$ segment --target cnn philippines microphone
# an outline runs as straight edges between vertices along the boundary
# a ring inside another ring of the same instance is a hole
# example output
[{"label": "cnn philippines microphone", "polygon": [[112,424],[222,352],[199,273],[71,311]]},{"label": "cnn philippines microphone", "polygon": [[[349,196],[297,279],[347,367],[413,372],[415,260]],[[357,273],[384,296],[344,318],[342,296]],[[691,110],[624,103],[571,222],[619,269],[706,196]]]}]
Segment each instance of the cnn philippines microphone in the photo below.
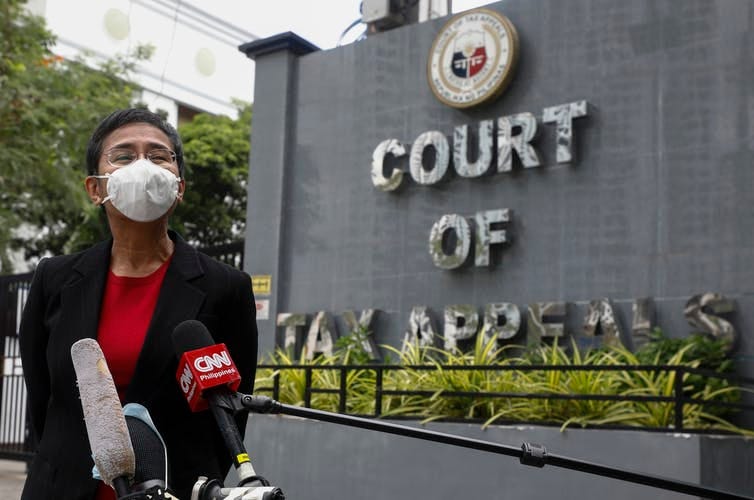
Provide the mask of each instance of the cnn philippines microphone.
[{"label": "cnn philippines microphone", "polygon": [[232,399],[240,383],[240,375],[231,358],[225,344],[216,344],[204,324],[195,320],[185,320],[174,329],[172,337],[173,345],[179,360],[176,378],[183,393],[190,407],[193,412],[201,411],[209,407],[213,415],[233,461],[239,480],[239,486],[260,479],[256,474],[244,447],[240,433],[233,417],[234,407]]},{"label": "cnn philippines microphone", "polygon": [[99,345],[94,339],[86,338],[75,342],[71,348],[71,355],[76,375],[87,432],[94,461],[104,482],[114,488],[118,497],[124,497],[130,494],[130,485],[135,473],[135,457],[125,420],[115,386],[104,356]]}]

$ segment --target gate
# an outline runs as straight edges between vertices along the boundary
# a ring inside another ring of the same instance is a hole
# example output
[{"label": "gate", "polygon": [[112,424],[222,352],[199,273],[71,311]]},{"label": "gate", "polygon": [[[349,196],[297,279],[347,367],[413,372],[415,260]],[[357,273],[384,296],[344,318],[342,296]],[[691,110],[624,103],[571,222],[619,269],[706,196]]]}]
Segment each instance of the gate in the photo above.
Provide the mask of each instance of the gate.
[{"label": "gate", "polygon": [[0,459],[31,460],[34,447],[28,431],[26,405],[26,390],[23,377],[18,341],[18,329],[33,273],[12,276],[0,276],[0,340],[2,347],[2,356],[0,360],[2,368],[2,376],[0,383]]}]

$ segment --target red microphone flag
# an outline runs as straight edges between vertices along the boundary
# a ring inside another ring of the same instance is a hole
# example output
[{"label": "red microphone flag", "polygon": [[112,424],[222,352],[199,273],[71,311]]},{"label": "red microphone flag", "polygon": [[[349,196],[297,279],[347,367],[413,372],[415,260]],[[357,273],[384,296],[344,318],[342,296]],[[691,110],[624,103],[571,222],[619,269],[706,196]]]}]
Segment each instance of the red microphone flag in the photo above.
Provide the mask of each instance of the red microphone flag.
[{"label": "red microphone flag", "polygon": [[236,391],[240,385],[241,377],[225,345],[221,343],[185,352],[180,358],[176,375],[176,379],[187,401],[192,412],[202,411],[208,408],[207,400],[203,397],[203,393],[207,390],[215,387],[226,386],[232,391]]}]

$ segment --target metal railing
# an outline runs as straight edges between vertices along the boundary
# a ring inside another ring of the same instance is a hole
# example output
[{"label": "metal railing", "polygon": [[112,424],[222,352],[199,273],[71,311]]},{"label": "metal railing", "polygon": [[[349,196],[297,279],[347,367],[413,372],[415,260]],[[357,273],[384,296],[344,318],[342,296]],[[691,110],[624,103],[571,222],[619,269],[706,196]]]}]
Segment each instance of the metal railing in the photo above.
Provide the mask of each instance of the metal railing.
[{"label": "metal railing", "polygon": [[[256,387],[254,393],[269,393],[273,399],[279,399],[281,391],[281,372],[288,370],[304,370],[304,391],[303,406],[311,408],[313,394],[338,394],[338,412],[346,414],[348,405],[348,374],[352,371],[374,371],[374,413],[360,416],[382,417],[384,398],[394,396],[410,396],[485,399],[563,400],[580,401],[625,401],[649,403],[667,403],[673,405],[673,423],[667,427],[629,427],[650,430],[672,430],[676,432],[707,432],[685,426],[683,417],[685,405],[713,406],[740,412],[750,412],[754,417],[754,404],[740,403],[694,398],[685,394],[686,375],[697,375],[725,380],[740,387],[749,386],[754,390],[754,379],[735,375],[676,365],[631,365],[597,366],[561,365],[470,365],[465,366],[421,365],[379,365],[375,364],[357,365],[279,365],[259,364],[258,369],[273,369],[272,387]],[[384,388],[385,372],[402,371],[468,371],[491,372],[511,371],[518,372],[553,371],[561,372],[584,371],[670,372],[674,374],[672,396],[602,394],[567,394],[551,392],[494,392],[439,390],[396,389]],[[313,372],[318,371],[339,371],[339,385],[338,389],[313,386]],[[514,420],[501,420],[497,423],[555,424],[553,422]],[[617,425],[590,425],[587,427],[608,428],[629,428]],[[429,416],[418,413],[408,416],[417,419]],[[469,422],[475,419],[462,419]]]},{"label": "metal railing", "polygon": [[219,261],[240,269],[243,269],[244,257],[244,239],[230,243],[208,247],[198,248],[198,250]]}]

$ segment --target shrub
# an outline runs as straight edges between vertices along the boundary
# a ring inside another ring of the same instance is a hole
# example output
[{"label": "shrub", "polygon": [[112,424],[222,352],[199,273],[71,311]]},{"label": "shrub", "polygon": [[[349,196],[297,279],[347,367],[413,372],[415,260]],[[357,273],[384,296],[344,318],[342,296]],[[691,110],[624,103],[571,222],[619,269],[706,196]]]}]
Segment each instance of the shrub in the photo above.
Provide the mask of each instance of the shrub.
[{"label": "shrub", "polygon": [[[389,346],[383,346],[404,368],[385,370],[382,387],[386,391],[417,391],[419,394],[385,394],[382,399],[382,417],[420,417],[424,422],[440,419],[471,419],[485,421],[484,425],[518,422],[560,424],[562,428],[572,425],[611,425],[671,428],[675,420],[674,402],[554,399],[546,396],[559,395],[627,396],[635,397],[674,396],[676,371],[672,370],[636,370],[630,368],[639,365],[665,365],[707,370],[723,374],[732,372],[733,366],[725,354],[723,342],[700,335],[693,335],[683,339],[669,339],[657,328],[652,335],[652,341],[633,353],[622,347],[607,347],[581,352],[573,342],[568,350],[557,344],[532,347],[510,346],[498,349],[494,340],[486,343],[480,334],[470,353],[407,345],[401,351]],[[346,411],[352,414],[375,415],[376,370],[361,346],[366,330],[339,339],[332,356],[320,356],[312,361],[312,388],[335,389],[340,388],[340,370],[324,368],[347,364],[363,365],[364,369],[348,370],[346,379],[347,397]],[[707,404],[717,402],[739,402],[743,390],[724,379],[686,372],[683,376],[683,394],[700,402],[683,406],[683,427],[688,430],[719,430],[754,435],[754,431],[736,427],[728,419],[734,414],[730,409]],[[257,387],[270,389],[275,374],[279,376],[281,402],[296,405],[304,404],[304,369],[259,369]],[[338,411],[339,394],[315,394],[311,397],[311,407],[323,410]],[[295,364],[291,356],[278,349],[269,359],[270,364],[282,367]],[[559,367],[552,370],[525,369],[533,364]],[[479,365],[501,368],[497,370],[463,369]],[[619,367],[608,370],[578,370],[582,367]],[[505,394],[507,397],[488,397],[485,393]]]}]

